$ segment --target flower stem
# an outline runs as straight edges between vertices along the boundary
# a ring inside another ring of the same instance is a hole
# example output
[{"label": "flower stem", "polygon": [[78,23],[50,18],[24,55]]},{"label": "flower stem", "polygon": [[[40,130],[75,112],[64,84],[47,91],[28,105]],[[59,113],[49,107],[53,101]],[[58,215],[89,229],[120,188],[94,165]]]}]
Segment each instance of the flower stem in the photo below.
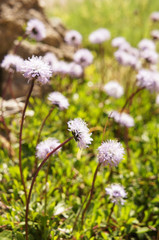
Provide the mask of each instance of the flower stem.
[{"label": "flower stem", "polygon": [[139,88],[128,97],[125,103],[120,112],[121,113],[124,111],[129,102],[131,102],[134,96],[142,90],[144,89],[144,87],[140,87],[142,88]]},{"label": "flower stem", "polygon": [[115,205],[115,203],[113,203],[113,205],[111,209],[111,211],[108,217],[107,224],[108,225],[113,212]]},{"label": "flower stem", "polygon": [[26,187],[23,174],[22,167],[22,159],[21,155],[22,151],[22,135],[24,120],[26,109],[28,105],[29,99],[31,95],[34,85],[34,80],[32,80],[30,89],[27,96],[24,108],[22,114],[22,116],[20,128],[19,139],[19,167],[21,179],[23,186],[25,194],[26,201],[27,199],[27,194]]},{"label": "flower stem", "polygon": [[46,157],[41,163],[37,169],[33,178],[31,184],[29,192],[26,203],[26,208],[25,223],[26,236],[26,240],[28,240],[28,220],[29,206],[31,195],[35,181],[36,181],[36,178],[39,172],[45,163],[52,154],[68,142],[74,138],[73,136],[69,138],[62,143],[48,154]]},{"label": "flower stem", "polygon": [[97,175],[99,169],[101,165],[101,163],[98,163],[98,164],[93,177],[92,185],[90,193],[89,199],[87,203],[85,208],[84,209],[82,213],[82,226],[83,226],[85,215],[86,212],[91,202],[93,195],[95,182]]},{"label": "flower stem", "polygon": [[48,189],[47,185],[48,179],[48,175],[50,167],[51,159],[49,159],[47,170],[45,178],[45,190],[44,195],[45,193],[45,198],[44,211],[45,216],[46,216],[47,208],[47,187]]}]

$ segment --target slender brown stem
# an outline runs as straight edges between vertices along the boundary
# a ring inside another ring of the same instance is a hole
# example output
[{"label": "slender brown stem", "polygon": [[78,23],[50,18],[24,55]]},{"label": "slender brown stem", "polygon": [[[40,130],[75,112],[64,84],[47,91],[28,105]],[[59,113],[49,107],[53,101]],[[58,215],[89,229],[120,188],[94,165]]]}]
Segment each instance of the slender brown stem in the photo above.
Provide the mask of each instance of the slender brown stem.
[{"label": "slender brown stem", "polygon": [[107,224],[108,225],[113,212],[115,205],[115,203],[113,203],[113,205],[111,209],[111,211],[108,217]]},{"label": "slender brown stem", "polygon": [[85,215],[85,214],[91,202],[93,195],[95,182],[97,175],[99,169],[101,165],[101,163],[98,163],[97,167],[95,171],[92,183],[92,185],[90,193],[89,199],[87,203],[85,208],[84,209],[82,213],[82,224],[83,226]]},{"label": "slender brown stem", "polygon": [[120,112],[121,113],[124,111],[129,102],[131,102],[134,96],[142,90],[144,89],[144,87],[140,87],[142,88],[139,88],[128,97],[125,103]]},{"label": "slender brown stem", "polygon": [[101,58],[100,66],[101,76],[101,87],[100,85],[102,91],[102,85],[104,84],[105,70],[105,63],[104,54],[105,56],[104,48],[102,44],[99,44],[99,51]]},{"label": "slender brown stem", "polygon": [[48,175],[50,167],[50,162],[51,164],[50,158],[49,160],[47,170],[45,178],[45,193],[44,191],[45,199],[44,212],[44,213],[46,217],[47,207],[47,189]]},{"label": "slender brown stem", "polygon": [[33,178],[31,184],[28,196],[26,203],[26,208],[25,223],[26,236],[26,240],[28,240],[28,220],[29,206],[31,195],[35,181],[36,181],[36,178],[39,172],[45,163],[52,154],[67,143],[74,138],[73,136],[69,138],[62,143],[48,154],[44,160],[43,160],[37,169]]},{"label": "slender brown stem", "polygon": [[21,179],[24,189],[26,199],[27,201],[27,194],[26,187],[23,174],[22,167],[22,160],[21,156],[22,148],[22,135],[24,120],[26,109],[28,105],[29,99],[31,95],[34,85],[34,80],[31,81],[31,86],[27,96],[25,104],[22,115],[21,123],[20,127],[19,140],[19,167]]}]

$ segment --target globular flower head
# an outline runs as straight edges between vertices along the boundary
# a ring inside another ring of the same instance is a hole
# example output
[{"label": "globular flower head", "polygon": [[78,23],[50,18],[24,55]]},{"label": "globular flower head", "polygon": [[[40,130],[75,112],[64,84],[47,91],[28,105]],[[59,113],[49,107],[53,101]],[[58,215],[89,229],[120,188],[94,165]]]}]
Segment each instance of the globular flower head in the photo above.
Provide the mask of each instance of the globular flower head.
[{"label": "globular flower head", "polygon": [[126,44],[126,41],[124,37],[117,37],[113,39],[111,43],[113,47],[118,48],[120,48],[125,42]]},{"label": "globular flower head", "polygon": [[154,50],[146,49],[140,53],[141,58],[145,59],[148,63],[153,64],[157,64],[158,60],[158,55]]},{"label": "globular flower head", "polygon": [[22,65],[24,60],[19,56],[11,54],[9,54],[5,56],[1,64],[1,67],[7,70],[13,71],[20,72],[21,68]]},{"label": "globular flower head", "polygon": [[79,49],[74,55],[74,60],[75,62],[83,67],[85,67],[91,64],[92,64],[93,60],[93,56],[91,52],[87,49]]},{"label": "globular flower head", "polygon": [[151,30],[151,35],[154,41],[155,40],[159,40],[159,30],[153,30],[152,32]]},{"label": "globular flower head", "polygon": [[150,17],[152,21],[157,22],[155,21],[159,21],[159,12],[153,12]]},{"label": "globular flower head", "polygon": [[60,110],[63,110],[68,108],[69,104],[67,98],[59,92],[53,92],[49,94],[48,99],[48,100],[52,102],[52,104],[53,104],[59,107]]},{"label": "globular flower head", "polygon": [[47,52],[43,57],[43,61],[47,63],[49,65],[50,65],[52,69],[54,69],[54,65],[58,62],[57,56],[56,58],[55,54],[51,53],[52,52]]},{"label": "globular flower head", "polygon": [[73,62],[69,64],[69,70],[68,74],[72,77],[78,78],[82,76],[83,72],[83,67],[82,69],[81,65],[77,64]]},{"label": "globular flower head", "polygon": [[80,45],[82,41],[82,36],[78,31],[74,30],[69,30],[71,31],[66,32],[66,34],[64,39],[69,45],[76,46]]},{"label": "globular flower head", "polygon": [[26,34],[30,36],[29,37],[38,41],[40,41],[46,37],[46,32],[44,24],[39,20],[37,19],[32,19],[28,21],[26,29]]},{"label": "globular flower head", "polygon": [[138,62],[138,58],[134,56],[133,55],[126,52],[120,49],[118,50],[114,53],[114,55],[116,59],[121,65],[126,66],[130,66],[136,69],[137,64]]},{"label": "globular flower head", "polygon": [[94,44],[99,44],[106,41],[110,39],[110,33],[107,29],[103,28],[101,28],[93,32],[89,35],[89,41]]},{"label": "globular flower head", "polygon": [[28,60],[25,60],[21,67],[21,72],[23,73],[24,77],[28,79],[29,81],[33,79],[34,79],[41,83],[42,84],[46,84],[49,80],[49,79],[52,75],[52,70],[50,66],[45,62],[43,61],[41,55],[40,57],[34,56],[31,57],[33,58],[28,58]]},{"label": "globular flower head", "polygon": [[108,95],[113,97],[115,98],[119,98],[124,94],[124,90],[122,86],[116,81],[112,81],[108,82],[104,87],[104,90]]},{"label": "globular flower head", "polygon": [[152,40],[148,39],[143,39],[139,42],[138,47],[140,51],[142,51],[146,49],[156,50],[154,49],[156,49],[156,45],[155,44]]},{"label": "globular flower head", "polygon": [[159,90],[159,72],[155,71],[153,71],[146,69],[142,69],[138,72],[137,77],[137,85],[141,87],[145,87],[146,88],[152,92],[156,91],[157,93]]},{"label": "globular flower head", "polygon": [[69,63],[68,63],[64,61],[57,61],[54,65],[54,69],[53,67],[54,73],[55,73],[63,75],[69,74]]},{"label": "globular flower head", "polygon": [[[46,140],[39,143],[36,147],[36,154],[37,158],[42,159],[46,158],[48,154],[59,146],[60,144],[58,140],[54,138],[50,138],[46,139]],[[60,150],[60,148],[54,152],[53,155],[58,153]]]},{"label": "globular flower head", "polygon": [[103,166],[110,165],[111,167],[113,166],[117,166],[122,159],[125,152],[123,147],[121,143],[115,140],[109,140],[107,141],[102,143],[100,147],[98,149],[98,158],[99,164],[100,162]]},{"label": "globular flower head", "polygon": [[122,206],[123,205],[125,201],[125,200],[123,199],[127,197],[127,194],[124,189],[123,186],[122,186],[119,184],[111,184],[109,187],[105,188],[106,194],[110,196],[109,197],[112,203],[119,204],[119,202]]},{"label": "globular flower head", "polygon": [[91,137],[91,133],[89,133],[89,130],[86,123],[80,118],[75,118],[74,120],[70,120],[68,123],[68,130],[72,132],[73,135],[75,140],[78,142],[78,146],[81,148],[87,148],[89,144],[92,144],[90,143],[94,140]]},{"label": "globular flower head", "polygon": [[119,123],[119,125],[129,128],[134,126],[134,119],[128,114],[124,112],[120,113],[116,111],[112,111],[110,114],[110,117],[114,119],[115,122]]}]

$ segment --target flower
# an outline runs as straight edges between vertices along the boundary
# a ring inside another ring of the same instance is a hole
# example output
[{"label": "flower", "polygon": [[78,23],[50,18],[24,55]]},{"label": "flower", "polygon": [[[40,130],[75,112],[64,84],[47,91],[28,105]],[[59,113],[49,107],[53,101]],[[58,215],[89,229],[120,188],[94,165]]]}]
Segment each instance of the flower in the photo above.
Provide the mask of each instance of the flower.
[{"label": "flower", "polygon": [[33,58],[28,58],[28,60],[25,60],[21,67],[21,71],[26,79],[27,77],[29,81],[33,79],[35,79],[41,83],[42,84],[46,84],[49,80],[49,79],[52,75],[52,71],[50,66],[45,62],[43,61],[41,55],[40,57],[34,56],[31,57]]},{"label": "flower", "polygon": [[156,97],[156,104],[159,105],[159,93]]},{"label": "flower", "polygon": [[72,77],[78,78],[81,77],[82,73],[83,73],[83,69],[80,65],[73,62],[69,64],[69,69],[68,74]]},{"label": "flower", "polygon": [[124,126],[128,128],[133,127],[134,125],[134,120],[129,114],[122,112],[124,113],[120,113],[116,111],[111,111],[113,112],[110,112],[109,116],[114,119],[114,121],[118,123],[122,126]]},{"label": "flower", "polygon": [[159,12],[153,12],[150,17],[152,21],[157,22],[155,21],[159,21]]},{"label": "flower", "polygon": [[99,28],[99,29],[93,32],[89,35],[89,41],[94,44],[99,44],[110,39],[110,33],[107,29],[103,28]]},{"label": "flower", "polygon": [[15,71],[20,72],[21,68],[21,64],[22,65],[24,60],[19,56],[11,54],[9,54],[5,56],[1,64],[1,67],[7,70]]},{"label": "flower", "polygon": [[91,141],[92,141],[94,140],[90,137],[91,135],[91,133],[89,133],[89,130],[86,123],[80,118],[76,118],[73,120],[68,121],[68,130],[72,132],[73,135],[75,140],[78,142],[78,146],[81,148],[87,148],[90,143],[91,145]]},{"label": "flower", "polygon": [[38,41],[40,41],[46,37],[46,32],[45,27],[43,23],[37,19],[32,19],[28,21],[26,29],[26,34],[30,36],[30,38],[34,39]]},{"label": "flower", "polygon": [[126,41],[124,37],[117,37],[113,39],[111,43],[113,47],[118,48],[120,48],[125,42],[126,44]]},{"label": "flower", "polygon": [[141,87],[144,87],[151,91],[151,92],[156,91],[156,92],[159,91],[159,72],[155,71],[153,71],[146,69],[142,69],[138,72],[137,77],[137,85]]},{"label": "flower", "polygon": [[81,44],[82,40],[82,36],[78,31],[74,30],[69,30],[71,31],[66,32],[66,34],[64,38],[64,39],[66,42],[67,43],[70,45],[77,46]]},{"label": "flower", "polygon": [[108,95],[113,97],[115,98],[119,98],[123,95],[124,91],[123,87],[116,81],[112,81],[108,82],[104,87],[104,90]]},{"label": "flower", "polygon": [[122,159],[125,152],[123,147],[121,143],[115,140],[107,140],[107,141],[102,143],[100,147],[98,149],[98,158],[99,164],[100,162],[103,166],[110,165],[111,167],[113,166],[117,166]]},{"label": "flower", "polygon": [[116,59],[121,65],[126,66],[130,66],[134,68],[135,68],[135,69],[140,67],[139,63],[138,58],[124,51],[119,49],[120,50],[117,50],[114,54],[114,55]]},{"label": "flower", "polygon": [[[46,139],[46,140],[39,143],[36,147],[36,154],[37,158],[42,159],[46,158],[48,154],[60,145],[59,141],[57,139],[53,138],[50,138]],[[58,153],[60,150],[60,148],[54,152],[53,155]]]},{"label": "flower", "polygon": [[148,63],[153,64],[157,64],[158,60],[158,55],[154,50],[148,49],[143,50],[140,54],[141,58],[145,59]]},{"label": "flower", "polygon": [[57,57],[55,56],[56,55],[50,52],[47,52],[43,57],[43,61],[47,63],[47,64],[51,66],[52,70],[54,67],[54,63],[55,65],[58,61]]},{"label": "flower", "polygon": [[112,203],[119,204],[120,202],[122,206],[123,205],[125,201],[125,200],[123,199],[127,197],[127,193],[125,192],[124,187],[119,184],[111,184],[109,187],[105,188],[106,194],[110,196],[109,197]]},{"label": "flower", "polygon": [[49,94],[48,99],[48,100],[52,102],[52,104],[57,105],[61,111],[62,110],[67,109],[69,105],[67,98],[64,96],[59,92],[53,92]]},{"label": "flower", "polygon": [[152,32],[151,30],[151,35],[154,41],[155,40],[159,40],[159,30],[153,30]]},{"label": "flower", "polygon": [[142,50],[148,49],[155,50],[156,47],[154,42],[152,40],[146,39],[144,39],[140,41],[138,45],[139,50],[144,51]]},{"label": "flower", "polygon": [[81,49],[79,50],[75,53],[73,58],[75,62],[83,67],[85,67],[89,65],[93,62],[93,56],[91,52],[87,49]]},{"label": "flower", "polygon": [[64,61],[57,61],[54,65],[54,72],[58,74],[64,75],[69,73],[69,63],[68,63]]}]

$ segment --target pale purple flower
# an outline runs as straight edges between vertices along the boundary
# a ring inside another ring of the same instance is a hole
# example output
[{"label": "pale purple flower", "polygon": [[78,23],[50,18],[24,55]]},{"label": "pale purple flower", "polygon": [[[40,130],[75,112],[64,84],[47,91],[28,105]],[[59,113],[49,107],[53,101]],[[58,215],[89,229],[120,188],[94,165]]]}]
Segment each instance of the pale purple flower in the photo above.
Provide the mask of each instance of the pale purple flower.
[{"label": "pale purple flower", "polygon": [[81,65],[77,64],[73,62],[69,64],[69,70],[68,74],[72,77],[74,78],[78,78],[82,76],[83,72],[83,67],[82,69]]},{"label": "pale purple flower", "polygon": [[[46,158],[48,154],[59,146],[60,144],[58,140],[54,138],[50,138],[46,139],[46,140],[39,143],[36,147],[36,154],[37,158],[42,159]],[[60,148],[54,152],[53,155],[58,153],[60,150]]]},{"label": "pale purple flower", "polygon": [[46,32],[44,24],[39,20],[37,19],[32,19],[28,21],[26,29],[26,34],[30,36],[29,37],[38,41],[39,41],[43,40],[46,36]]},{"label": "pale purple flower", "polygon": [[73,58],[75,62],[83,67],[85,67],[91,64],[92,64],[93,60],[93,56],[91,52],[87,49],[81,49],[79,50],[75,53]]},{"label": "pale purple flower", "polygon": [[1,67],[7,70],[13,71],[20,72],[21,68],[21,64],[22,65],[24,60],[19,56],[11,54],[9,54],[5,56],[1,64]]},{"label": "pale purple flower", "polygon": [[67,43],[70,45],[77,46],[81,44],[82,40],[82,36],[78,31],[74,30],[69,30],[71,31],[66,32],[64,39],[66,42]]},{"label": "pale purple flower", "polygon": [[151,35],[154,41],[155,40],[159,40],[159,30],[153,30],[152,32],[151,30]]},{"label": "pale purple flower", "polygon": [[158,55],[154,50],[148,49],[146,49],[142,51],[141,50],[140,57],[144,59],[149,63],[152,64],[157,64],[158,60]]},{"label": "pale purple flower", "polygon": [[58,61],[57,57],[55,56],[56,55],[50,52],[47,52],[43,57],[43,61],[50,65],[53,70],[54,68],[54,63],[55,65]]},{"label": "pale purple flower", "polygon": [[124,112],[120,113],[116,111],[112,111],[109,116],[114,119],[114,121],[118,123],[119,125],[129,128],[134,126],[134,119],[128,114]]},{"label": "pale purple flower", "polygon": [[114,54],[114,55],[116,59],[121,65],[126,66],[130,66],[134,68],[136,68],[136,63],[138,62],[138,58],[124,51],[119,49],[120,50],[117,50]]},{"label": "pale purple flower", "polygon": [[142,69],[138,72],[137,77],[137,85],[141,87],[144,87],[151,91],[151,92],[156,91],[156,92],[159,91],[159,72],[155,71],[153,71],[146,69]]},{"label": "pale purple flower", "polygon": [[64,61],[56,61],[58,62],[54,63],[53,71],[56,73],[63,75],[69,74],[69,63],[68,63]]},{"label": "pale purple flower", "polygon": [[157,22],[155,21],[159,21],[159,12],[153,12],[150,17],[152,21]]},{"label": "pale purple flower", "polygon": [[110,35],[111,36],[109,31],[107,29],[103,28],[99,28],[99,29],[93,32],[89,35],[89,41],[94,44],[99,44],[106,41],[110,39]]},{"label": "pale purple flower", "polygon": [[30,59],[29,57],[27,61],[26,59],[21,67],[21,71],[26,79],[27,77],[29,81],[34,79],[41,83],[42,84],[46,84],[49,80],[52,75],[52,70],[50,66],[45,62],[43,61],[41,55],[40,57],[34,56],[33,55]]},{"label": "pale purple flower", "polygon": [[67,98],[59,92],[53,92],[49,94],[48,99],[48,100],[52,102],[52,104],[53,104],[59,107],[60,110],[63,110],[68,108],[69,104]]},{"label": "pale purple flower", "polygon": [[89,130],[85,121],[84,121],[80,118],[76,118],[73,120],[68,121],[68,130],[72,132],[73,135],[75,140],[78,142],[78,146],[81,148],[87,148],[89,144],[92,144],[90,143],[94,140],[91,137],[91,135],[93,134],[89,133]]},{"label": "pale purple flower", "polygon": [[113,39],[111,43],[113,47],[118,48],[120,48],[126,41],[124,37],[117,37]]},{"label": "pale purple flower", "polygon": [[127,52],[129,52],[129,51],[131,47],[130,43],[126,41],[124,42],[122,42],[124,43],[120,45],[119,50]]},{"label": "pale purple flower", "polygon": [[116,166],[117,166],[122,159],[125,152],[123,147],[121,143],[115,140],[107,140],[107,141],[102,143],[100,147],[98,149],[98,160],[103,166],[110,165],[111,167]]},{"label": "pale purple flower", "polygon": [[109,81],[104,87],[104,91],[110,96],[111,96],[115,98],[119,98],[124,94],[124,90],[122,86],[116,81]]},{"label": "pale purple flower", "polygon": [[146,49],[155,50],[156,49],[156,45],[155,44],[152,40],[148,39],[143,39],[139,42],[138,47],[140,51],[142,51]]},{"label": "pale purple flower", "polygon": [[159,93],[156,97],[156,104],[159,105]]},{"label": "pale purple flower", "polygon": [[122,186],[119,184],[114,184],[114,183],[109,186],[110,187],[105,188],[106,194],[110,196],[109,197],[112,203],[118,204],[121,203],[121,205],[124,205],[125,200],[123,199],[127,197],[127,194],[124,189],[123,186]]}]

